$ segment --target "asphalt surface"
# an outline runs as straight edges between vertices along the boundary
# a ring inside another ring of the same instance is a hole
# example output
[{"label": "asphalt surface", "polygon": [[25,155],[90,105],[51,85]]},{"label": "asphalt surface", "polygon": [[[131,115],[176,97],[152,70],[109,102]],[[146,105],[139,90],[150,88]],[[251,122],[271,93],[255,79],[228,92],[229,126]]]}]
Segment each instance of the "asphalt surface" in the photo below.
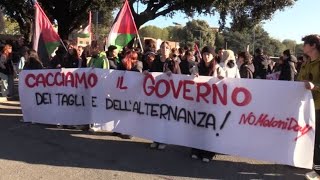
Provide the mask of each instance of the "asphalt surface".
[{"label": "asphalt surface", "polygon": [[106,132],[101,133],[92,133],[84,131],[67,129],[58,129],[54,126],[50,126],[37,124],[25,123],[19,121],[22,117],[19,101],[2,101],[0,105],[0,180],[17,179],[29,180],[44,179],[72,179],[76,180],[83,179],[126,180],[131,179],[144,180],[151,180],[160,179],[162,180],[181,179],[264,179],[293,180],[304,179],[304,175],[308,170],[258,161],[226,155],[218,155],[214,160],[209,163],[204,163],[199,160],[190,159],[190,149],[185,147],[170,145],[164,150],[153,150],[149,148],[150,141],[134,137],[132,140],[125,140]]}]

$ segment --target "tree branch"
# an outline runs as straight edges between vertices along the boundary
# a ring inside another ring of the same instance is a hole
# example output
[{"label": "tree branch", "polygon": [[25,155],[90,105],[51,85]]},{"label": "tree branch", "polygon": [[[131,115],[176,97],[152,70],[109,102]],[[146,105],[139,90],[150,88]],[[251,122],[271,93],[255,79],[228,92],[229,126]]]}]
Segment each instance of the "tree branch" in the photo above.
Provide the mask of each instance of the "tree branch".
[{"label": "tree branch", "polygon": [[159,17],[160,16],[164,16],[169,13],[175,11],[173,10],[177,10],[180,9],[174,6],[170,6],[172,7],[169,7],[166,9],[155,14],[154,17],[155,18]]}]

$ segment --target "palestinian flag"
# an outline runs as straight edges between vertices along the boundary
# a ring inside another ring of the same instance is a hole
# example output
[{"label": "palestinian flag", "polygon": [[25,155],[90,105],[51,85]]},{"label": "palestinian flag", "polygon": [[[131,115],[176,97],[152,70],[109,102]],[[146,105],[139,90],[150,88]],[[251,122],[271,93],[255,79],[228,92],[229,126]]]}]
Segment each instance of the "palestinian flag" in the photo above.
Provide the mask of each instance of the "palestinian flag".
[{"label": "palestinian flag", "polygon": [[87,27],[83,29],[79,31],[78,30],[77,37],[82,38],[90,38],[91,36],[91,10],[89,13],[89,17],[88,26],[85,26]]},{"label": "palestinian flag", "polygon": [[36,1],[35,3],[35,25],[33,39],[33,49],[37,51],[40,58],[44,65],[44,66],[48,66],[51,56],[51,55],[58,47],[61,43],[61,40],[57,32],[55,31],[53,26],[48,18],[40,6]]},{"label": "palestinian flag", "polygon": [[115,21],[109,34],[107,41],[107,47],[111,45],[113,45],[117,46],[118,50],[122,50],[123,46],[124,47],[138,35],[138,33],[130,8],[128,1],[126,0]]}]

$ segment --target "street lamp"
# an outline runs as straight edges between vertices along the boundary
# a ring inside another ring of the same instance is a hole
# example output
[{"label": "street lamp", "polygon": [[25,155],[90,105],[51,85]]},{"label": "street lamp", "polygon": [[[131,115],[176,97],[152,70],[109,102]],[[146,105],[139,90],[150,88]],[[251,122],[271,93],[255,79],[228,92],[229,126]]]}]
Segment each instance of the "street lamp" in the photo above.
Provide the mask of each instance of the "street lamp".
[{"label": "street lamp", "polygon": [[139,14],[139,1],[137,1],[137,14]]}]

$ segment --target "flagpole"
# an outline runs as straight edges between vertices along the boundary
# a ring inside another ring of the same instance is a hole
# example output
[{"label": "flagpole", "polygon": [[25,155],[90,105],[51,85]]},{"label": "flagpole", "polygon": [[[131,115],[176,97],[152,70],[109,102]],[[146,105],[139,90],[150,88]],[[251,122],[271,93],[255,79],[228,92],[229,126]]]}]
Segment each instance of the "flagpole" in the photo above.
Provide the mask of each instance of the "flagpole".
[{"label": "flagpole", "polygon": [[88,22],[89,26],[89,29],[90,33],[89,31],[90,40],[90,44],[91,46],[92,38],[92,31],[91,24],[92,18],[91,9],[89,12],[89,24]]},{"label": "flagpole", "polygon": [[36,0],[32,0],[31,2],[33,7],[34,7],[35,10],[34,15],[33,31],[33,33],[32,37],[33,35],[32,40],[32,47],[35,51],[36,50],[34,45],[35,41],[35,36],[36,32],[35,34],[36,28],[36,24],[37,12],[35,8],[36,2]]},{"label": "flagpole", "polygon": [[[142,54],[144,52],[143,49],[143,48],[139,34],[139,33],[136,26],[135,21],[132,14],[130,7],[130,6],[131,5],[127,4],[131,17],[132,18],[134,23],[133,22],[134,26],[134,27],[137,33],[138,42],[139,42],[141,49]],[[125,3],[128,3],[128,0],[125,0]]]},{"label": "flagpole", "polygon": [[141,49],[141,53],[143,53],[144,52],[143,48],[140,37],[138,31],[137,33],[138,41],[140,45]]},{"label": "flagpole", "polygon": [[66,47],[61,38],[60,37],[60,41],[64,48],[65,48],[66,52],[68,52],[67,48]]},{"label": "flagpole", "polygon": [[36,0],[31,0],[32,5],[34,6],[37,2]]}]

